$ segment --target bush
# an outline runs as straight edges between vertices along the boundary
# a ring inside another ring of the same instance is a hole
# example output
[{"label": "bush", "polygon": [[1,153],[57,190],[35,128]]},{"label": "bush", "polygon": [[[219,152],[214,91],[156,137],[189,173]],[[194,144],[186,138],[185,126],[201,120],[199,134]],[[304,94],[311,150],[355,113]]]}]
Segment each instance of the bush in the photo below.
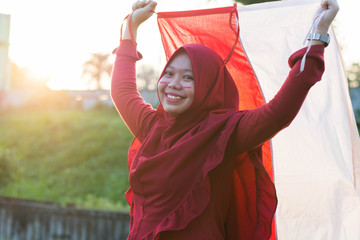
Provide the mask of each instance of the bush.
[{"label": "bush", "polygon": [[[133,137],[114,108],[102,108],[85,111],[72,109],[53,110],[27,109],[1,112],[0,125],[0,148],[8,150],[2,152],[2,165],[0,175],[3,181],[8,184],[0,188],[0,195],[18,198],[52,201],[62,204],[71,203],[81,206],[97,208],[114,209],[124,208],[127,204],[124,195],[128,185],[127,155],[128,147]],[[18,158],[12,153],[17,153]]]},{"label": "bush", "polygon": [[11,182],[16,174],[17,159],[13,153],[8,149],[4,149],[0,148],[0,188],[5,186]]}]

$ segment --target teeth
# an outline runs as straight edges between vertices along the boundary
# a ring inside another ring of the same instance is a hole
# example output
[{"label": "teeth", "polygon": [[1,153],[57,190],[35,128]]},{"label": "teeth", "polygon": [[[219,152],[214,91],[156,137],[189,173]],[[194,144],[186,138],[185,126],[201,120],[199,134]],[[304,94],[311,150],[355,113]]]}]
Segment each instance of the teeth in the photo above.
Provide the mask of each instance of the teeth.
[{"label": "teeth", "polygon": [[180,100],[181,98],[182,97],[170,95],[167,95],[168,98],[176,100]]}]

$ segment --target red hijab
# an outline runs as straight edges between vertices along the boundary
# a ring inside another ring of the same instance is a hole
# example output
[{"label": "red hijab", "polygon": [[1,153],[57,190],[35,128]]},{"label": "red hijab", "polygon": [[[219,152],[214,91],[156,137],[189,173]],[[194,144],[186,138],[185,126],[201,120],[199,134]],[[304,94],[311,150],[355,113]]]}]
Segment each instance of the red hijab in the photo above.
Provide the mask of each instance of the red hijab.
[{"label": "red hijab", "polygon": [[[145,126],[130,147],[129,156],[129,175],[130,189],[125,195],[131,206],[132,225],[130,229],[129,239],[155,239],[163,231],[184,229],[191,221],[202,213],[210,201],[210,183],[208,174],[223,161],[229,140],[244,112],[238,112],[238,94],[236,86],[223,61],[214,51],[200,44],[189,44],[180,48],[173,54],[168,63],[181,51],[185,51],[191,60],[195,84],[194,102],[186,112],[175,118],[165,111],[160,103],[153,120],[151,126]],[[269,234],[272,217],[275,211],[276,199],[273,186],[261,163],[261,154],[254,152],[232,159],[237,163],[234,171],[229,173],[234,175],[234,188],[229,219],[226,230],[236,239],[265,239]],[[239,224],[249,233],[238,233]],[[253,238],[258,234],[258,238]]]}]

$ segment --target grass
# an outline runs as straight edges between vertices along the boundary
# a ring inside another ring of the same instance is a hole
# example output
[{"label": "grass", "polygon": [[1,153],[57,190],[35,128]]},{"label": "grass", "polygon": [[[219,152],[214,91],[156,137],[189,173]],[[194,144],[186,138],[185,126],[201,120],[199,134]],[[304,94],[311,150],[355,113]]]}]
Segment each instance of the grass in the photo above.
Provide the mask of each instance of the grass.
[{"label": "grass", "polygon": [[115,109],[101,108],[87,111],[72,109],[63,109],[42,110],[38,108],[0,111],[0,196],[50,201],[64,205],[71,203],[81,207],[112,210],[128,210],[128,205],[125,200],[124,193],[128,187],[127,152],[133,137],[119,116]]},{"label": "grass", "polygon": [[2,110],[0,121],[0,172],[0,195],[9,197],[53,201],[61,204],[74,203],[79,206],[92,208],[109,209],[127,209],[127,204],[124,197],[124,193],[128,187],[127,151],[133,137],[114,109],[96,109],[87,111],[77,110],[41,110],[37,109],[29,110]]}]

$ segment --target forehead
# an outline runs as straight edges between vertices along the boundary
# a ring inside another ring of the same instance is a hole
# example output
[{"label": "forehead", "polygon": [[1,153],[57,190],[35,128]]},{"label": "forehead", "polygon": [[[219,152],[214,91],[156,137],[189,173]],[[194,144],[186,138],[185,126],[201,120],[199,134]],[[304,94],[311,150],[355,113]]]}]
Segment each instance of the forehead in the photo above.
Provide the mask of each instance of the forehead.
[{"label": "forehead", "polygon": [[177,53],[176,54],[173,59],[169,62],[168,67],[170,67],[180,69],[187,69],[192,71],[192,66],[191,61],[188,55],[185,51],[181,51]]}]

